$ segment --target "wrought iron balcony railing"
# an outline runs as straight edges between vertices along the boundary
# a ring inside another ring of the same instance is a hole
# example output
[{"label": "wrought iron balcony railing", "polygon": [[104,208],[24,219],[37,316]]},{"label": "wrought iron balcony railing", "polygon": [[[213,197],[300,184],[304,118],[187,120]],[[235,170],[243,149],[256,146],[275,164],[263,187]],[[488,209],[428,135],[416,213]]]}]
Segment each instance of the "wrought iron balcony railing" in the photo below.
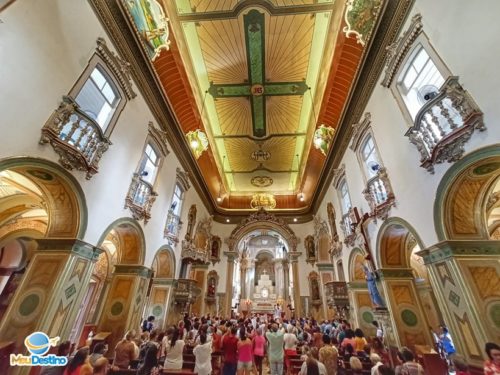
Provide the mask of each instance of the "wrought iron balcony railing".
[{"label": "wrought iron balcony railing", "polygon": [[417,114],[413,125],[405,134],[417,148],[421,155],[421,166],[434,174],[434,165],[445,161],[454,162],[460,159],[464,152],[464,145],[471,137],[475,129],[482,131],[486,130],[483,120],[483,114],[470,94],[460,85],[456,76],[452,76],[447,79],[434,98],[425,103]]},{"label": "wrought iron balcony railing", "polygon": [[78,104],[70,96],[64,96],[62,102],[50,117],[42,129],[42,134],[39,142],[42,144],[50,143],[56,152],[60,157],[59,162],[67,169],[71,170],[76,169],[86,172],[86,178],[89,179],[98,172],[98,164],[104,152],[108,149],[111,144],[110,140],[104,135],[100,126],[79,108]]},{"label": "wrought iron balcony railing", "polygon": [[395,205],[395,197],[385,168],[382,167],[378,170],[376,175],[367,181],[367,186],[362,192],[370,207],[370,215],[384,220],[387,218],[390,208]]},{"label": "wrought iron balcony railing", "polygon": [[134,173],[132,180],[125,202],[125,208],[129,208],[131,210],[133,218],[137,220],[143,220],[146,224],[151,217],[150,210],[158,194],[153,190],[153,186],[149,183],[141,179],[139,173]]}]

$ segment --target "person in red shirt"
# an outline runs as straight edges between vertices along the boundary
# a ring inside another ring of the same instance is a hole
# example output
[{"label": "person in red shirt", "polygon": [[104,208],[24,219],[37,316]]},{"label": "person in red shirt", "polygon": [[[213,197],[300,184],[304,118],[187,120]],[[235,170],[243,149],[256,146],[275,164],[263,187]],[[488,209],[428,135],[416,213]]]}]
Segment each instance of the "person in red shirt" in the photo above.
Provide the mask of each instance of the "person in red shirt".
[{"label": "person in red shirt", "polygon": [[236,336],[237,328],[233,326],[230,331],[222,339],[222,351],[224,360],[223,371],[223,375],[235,375],[237,370],[237,366],[238,358],[237,353],[238,343],[238,339]]},{"label": "person in red shirt", "polygon": [[486,353],[490,359],[484,363],[484,375],[493,375],[500,374],[500,346],[494,343],[486,343],[485,348]]}]

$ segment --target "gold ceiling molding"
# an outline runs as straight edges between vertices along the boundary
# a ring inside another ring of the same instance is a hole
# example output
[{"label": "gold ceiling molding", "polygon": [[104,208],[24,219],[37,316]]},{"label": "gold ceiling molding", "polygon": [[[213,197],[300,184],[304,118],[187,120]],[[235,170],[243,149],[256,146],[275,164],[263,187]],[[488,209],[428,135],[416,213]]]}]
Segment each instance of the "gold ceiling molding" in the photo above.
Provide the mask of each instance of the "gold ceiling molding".
[{"label": "gold ceiling molding", "polygon": [[251,209],[275,209],[276,207],[276,201],[273,194],[267,193],[258,193],[254,194],[250,204]]}]

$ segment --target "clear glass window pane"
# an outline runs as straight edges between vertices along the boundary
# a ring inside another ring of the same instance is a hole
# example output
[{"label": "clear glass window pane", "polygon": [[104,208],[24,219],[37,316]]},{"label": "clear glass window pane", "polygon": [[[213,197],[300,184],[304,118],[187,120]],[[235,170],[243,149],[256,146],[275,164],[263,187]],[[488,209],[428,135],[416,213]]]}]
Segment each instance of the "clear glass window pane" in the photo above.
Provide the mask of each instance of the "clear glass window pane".
[{"label": "clear glass window pane", "polygon": [[343,214],[347,213],[351,206],[351,203],[347,185],[346,181],[342,182],[340,188],[340,192],[342,204]]},{"label": "clear glass window pane", "polygon": [[102,89],[102,92],[106,99],[107,99],[108,103],[113,104],[116,99],[116,95],[111,87],[107,82]]},{"label": "clear glass window pane", "polygon": [[99,70],[98,68],[94,68],[93,72],[92,70],[91,76],[98,89],[101,90],[107,82],[106,78],[104,76]]}]

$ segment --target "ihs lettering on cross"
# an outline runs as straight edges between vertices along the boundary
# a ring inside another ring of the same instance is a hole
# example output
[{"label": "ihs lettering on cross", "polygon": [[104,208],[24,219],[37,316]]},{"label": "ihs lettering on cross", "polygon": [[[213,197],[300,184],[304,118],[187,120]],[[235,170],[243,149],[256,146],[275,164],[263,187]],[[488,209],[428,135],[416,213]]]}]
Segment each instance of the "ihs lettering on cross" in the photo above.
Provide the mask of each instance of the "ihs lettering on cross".
[{"label": "ihs lettering on cross", "polygon": [[265,79],[265,15],[256,10],[251,10],[248,14],[244,15],[244,22],[247,62],[248,68],[248,83],[234,84],[215,84],[211,82],[208,92],[215,98],[246,97],[250,98],[253,130],[253,136],[260,138],[266,136],[266,97],[274,96],[302,95],[309,89],[305,81],[293,82],[270,82]]}]

